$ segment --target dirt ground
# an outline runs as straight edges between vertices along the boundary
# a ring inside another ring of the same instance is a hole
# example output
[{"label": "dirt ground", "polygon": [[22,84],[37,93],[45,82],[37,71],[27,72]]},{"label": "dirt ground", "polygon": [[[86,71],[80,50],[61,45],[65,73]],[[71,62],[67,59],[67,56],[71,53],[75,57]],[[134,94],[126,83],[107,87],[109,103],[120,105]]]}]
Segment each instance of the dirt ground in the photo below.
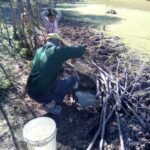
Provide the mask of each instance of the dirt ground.
[{"label": "dirt ground", "polygon": [[[129,55],[127,53],[128,50],[124,44],[120,41],[118,37],[107,37],[101,32],[95,33],[82,22],[75,23],[77,22],[65,20],[61,25],[60,29],[62,34],[68,41],[72,42],[76,41],[76,42],[87,46],[87,52],[83,58],[80,61],[88,64],[92,68],[94,73],[96,72],[95,68],[91,64],[92,59],[99,64],[103,64],[106,68],[110,68],[115,69],[117,62],[117,58],[124,59],[130,59],[125,56]],[[64,106],[64,111],[61,118],[63,122],[62,123],[58,131],[59,135],[58,138],[58,142],[65,143],[65,144],[61,145],[59,149],[66,149],[70,150],[74,149],[79,150],[83,150],[87,148],[96,131],[98,127],[99,123],[100,110],[90,109],[85,109],[79,110],[70,105],[70,107]],[[124,112],[121,112],[121,125],[127,149],[142,149],[146,150],[150,145],[149,140],[150,136],[149,131],[144,130],[140,127],[130,112],[127,116]],[[116,120],[114,115],[111,120],[107,127],[105,137],[106,141],[104,142],[108,144],[106,144],[105,149],[120,149],[119,139]],[[94,150],[98,149],[99,140],[98,139],[93,149]],[[149,71],[146,73],[147,79],[145,80],[150,80]],[[150,96],[149,94],[145,95],[143,99],[149,98]],[[137,61],[135,66],[141,63]],[[65,148],[64,145],[68,145]],[[91,88],[89,84],[89,89]]]},{"label": "dirt ground", "polygon": [[[100,114],[101,109],[88,108],[84,109],[70,104],[69,99],[69,94],[66,98],[63,106],[63,110],[60,116],[58,117],[48,114],[43,110],[42,106],[33,101],[26,95],[25,101],[24,101],[19,97],[17,92],[11,87],[8,92],[3,91],[0,95],[1,105],[1,112],[0,116],[1,120],[0,127],[0,150],[25,150],[26,148],[22,136],[22,129],[24,124],[36,116],[45,116],[52,117],[56,121],[58,129],[57,136],[57,144],[58,150],[85,150],[88,146],[92,139],[97,129],[99,124]],[[98,32],[96,33],[84,23],[80,22],[76,22],[63,19],[60,24],[59,28],[62,35],[69,43],[87,45],[87,53],[78,61],[86,63],[92,68],[93,72],[97,71],[91,64],[92,58],[99,64],[103,64],[106,68],[110,68],[115,69],[117,62],[117,57],[124,60],[128,58],[127,52],[128,50],[118,37],[106,37],[103,32]],[[149,130],[146,130],[141,127],[133,115],[129,111],[127,114],[121,111],[120,115],[121,119],[121,126],[123,134],[125,141],[125,148],[132,150],[148,150],[150,146],[150,137]],[[9,52],[1,50],[1,58],[4,66],[11,72],[10,76],[14,78],[14,82],[19,92],[23,90],[23,85],[25,84],[29,71],[26,63],[19,61],[15,62],[14,57],[9,54]],[[112,116],[111,121],[107,126],[105,137],[105,149],[112,150],[119,149],[120,145],[118,132],[115,115]],[[150,106],[150,101],[148,101],[150,96],[149,90],[143,97],[142,95],[142,100],[147,100],[147,106]],[[150,80],[150,69],[145,74],[143,78],[143,82]],[[71,74],[72,70],[67,64],[63,75]],[[99,135],[97,142],[92,150],[98,150],[100,136]],[[135,69],[140,63],[137,59],[133,61],[136,62]],[[150,117],[148,116],[147,122],[150,123]],[[87,82],[87,86],[90,90],[91,87]],[[28,103],[28,108],[25,103]],[[148,114],[150,111],[148,108]]]}]

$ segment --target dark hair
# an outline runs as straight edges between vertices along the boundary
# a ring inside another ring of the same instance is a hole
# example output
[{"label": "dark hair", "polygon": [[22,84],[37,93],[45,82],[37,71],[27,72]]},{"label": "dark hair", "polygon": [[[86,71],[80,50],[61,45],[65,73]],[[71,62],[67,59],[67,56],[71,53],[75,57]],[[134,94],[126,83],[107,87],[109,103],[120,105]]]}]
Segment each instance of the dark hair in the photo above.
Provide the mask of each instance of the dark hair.
[{"label": "dark hair", "polygon": [[47,15],[48,17],[53,16],[57,17],[55,16],[57,16],[57,11],[55,9],[51,8],[52,9],[47,9],[48,13]]},{"label": "dark hair", "polygon": [[50,38],[52,39],[48,39],[47,41],[53,43],[55,45],[59,46],[60,42],[60,40],[56,38]]}]

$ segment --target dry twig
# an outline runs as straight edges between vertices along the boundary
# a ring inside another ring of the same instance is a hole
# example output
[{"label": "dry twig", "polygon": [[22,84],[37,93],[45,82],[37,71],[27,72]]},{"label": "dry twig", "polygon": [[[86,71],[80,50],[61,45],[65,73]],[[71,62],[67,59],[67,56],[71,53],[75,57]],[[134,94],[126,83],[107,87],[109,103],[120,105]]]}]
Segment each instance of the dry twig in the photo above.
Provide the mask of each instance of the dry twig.
[{"label": "dry twig", "polygon": [[[125,79],[124,82],[124,86],[121,85],[121,83],[123,83],[119,77],[119,69],[122,69],[120,65],[120,60],[118,60],[117,68],[116,69],[116,73],[114,77],[112,76],[114,75],[110,74],[100,67],[93,61],[92,62],[96,67],[99,71],[99,76],[97,76],[96,85],[97,91],[97,95],[100,96],[99,92],[100,93],[104,93],[102,110],[103,114],[101,114],[101,122],[97,131],[94,137],[87,150],[90,150],[93,146],[100,131],[101,131],[101,137],[99,145],[99,149],[102,150],[103,148],[104,138],[106,125],[114,112],[114,110],[116,115],[117,121],[119,134],[121,149],[124,150],[125,150],[125,148],[121,128],[119,115],[117,111],[122,109],[127,115],[128,113],[128,109],[130,110],[140,123],[144,129],[146,126],[146,125],[142,119],[136,113],[131,107],[128,103],[129,101],[135,109],[138,106],[135,106],[132,102],[132,101],[137,102],[137,98],[136,97],[132,95],[132,93],[134,90],[135,86],[142,74],[144,69],[144,64],[140,70],[138,76],[133,80],[131,84],[127,87],[129,80],[128,68],[126,67],[124,70],[124,75]],[[110,104],[109,101],[111,98],[115,100],[117,102],[110,108],[112,108],[108,116],[106,118],[106,113],[108,110]],[[125,104],[127,108],[126,108],[121,104],[123,103]],[[130,88],[130,92],[129,90]]]},{"label": "dry twig", "polygon": [[146,126],[144,122],[136,113],[129,105],[129,104],[126,103],[128,102],[125,103],[128,108],[133,114],[137,119],[144,129],[145,127],[146,129]]},{"label": "dry twig", "polygon": [[104,111],[102,122],[101,136],[101,137],[99,145],[99,150],[102,150],[103,148],[104,136],[105,132],[106,120],[106,114],[107,106],[109,98],[108,96],[103,107],[103,113]]},{"label": "dry twig", "polygon": [[93,138],[91,142],[86,150],[91,150],[92,149],[97,138],[100,133],[102,124],[103,116],[103,111],[102,109],[101,114],[100,121],[98,129]]},{"label": "dry twig", "polygon": [[118,112],[116,110],[115,112],[117,120],[118,127],[119,135],[120,140],[121,150],[125,150],[124,144],[123,137],[120,125],[120,121]]}]

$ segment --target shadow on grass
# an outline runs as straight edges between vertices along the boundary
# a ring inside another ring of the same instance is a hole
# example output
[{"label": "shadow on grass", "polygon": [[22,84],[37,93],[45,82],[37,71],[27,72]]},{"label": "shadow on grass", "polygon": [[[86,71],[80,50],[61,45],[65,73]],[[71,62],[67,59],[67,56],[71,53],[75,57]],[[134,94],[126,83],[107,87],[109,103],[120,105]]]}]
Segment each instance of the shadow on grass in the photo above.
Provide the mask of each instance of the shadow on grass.
[{"label": "shadow on grass", "polygon": [[98,15],[92,15],[82,14],[77,11],[63,10],[62,15],[63,13],[63,16],[69,19],[77,20],[78,21],[88,22],[88,25],[95,27],[98,26],[108,25],[116,23],[122,20],[121,19],[121,18],[114,16]]},{"label": "shadow on grass", "polygon": [[[14,10],[11,9],[8,3],[2,3],[2,4],[0,3],[1,4],[0,9],[0,20],[5,20],[6,22],[11,24],[12,23],[13,11],[14,11],[16,19],[18,20],[21,14],[21,12],[22,12],[24,11],[17,8],[13,8]],[[42,11],[48,8],[52,8],[53,6],[53,4],[49,4],[39,3],[37,4],[40,10],[41,11]],[[62,9],[64,10],[70,8],[75,8],[79,6],[74,4],[68,5],[64,5],[58,4],[57,7],[58,9]],[[38,15],[40,15],[39,13]]]},{"label": "shadow on grass", "polygon": [[78,5],[72,4],[70,5],[57,5],[57,8],[65,9],[74,8],[78,7]]},{"label": "shadow on grass", "polygon": [[[63,3],[58,3],[56,7],[59,8],[66,9],[71,8],[75,8],[80,6],[77,4]],[[39,8],[46,7],[46,8],[50,8],[54,7],[54,4],[52,3],[45,4],[43,3],[37,3]]]}]

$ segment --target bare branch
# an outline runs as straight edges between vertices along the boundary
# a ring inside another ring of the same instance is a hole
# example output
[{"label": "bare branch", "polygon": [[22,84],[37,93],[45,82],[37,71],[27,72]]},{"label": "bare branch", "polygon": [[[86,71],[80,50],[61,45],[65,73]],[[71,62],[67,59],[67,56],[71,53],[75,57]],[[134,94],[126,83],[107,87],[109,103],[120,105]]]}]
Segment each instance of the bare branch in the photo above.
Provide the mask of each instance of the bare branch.
[{"label": "bare branch", "polygon": [[97,138],[100,133],[101,127],[102,127],[103,113],[103,109],[101,112],[100,123],[98,129],[91,142],[86,150],[91,150],[92,149]]},{"label": "bare branch", "polygon": [[102,124],[101,137],[101,139],[99,145],[99,150],[102,150],[103,148],[104,136],[105,132],[106,120],[106,113],[108,101],[108,98],[105,103],[105,107],[104,105],[103,107],[104,114],[103,117],[102,121],[103,119]]},{"label": "bare branch", "polygon": [[144,122],[136,113],[127,103],[125,103],[129,110],[130,110],[140,123],[143,128],[146,128],[146,126]]},{"label": "bare branch", "polygon": [[106,122],[107,124],[113,114],[117,106],[117,104],[115,104],[112,109],[110,113],[109,114],[106,119]]},{"label": "bare branch", "polygon": [[117,120],[118,125],[117,123],[118,127],[119,135],[120,140],[121,150],[125,150],[124,144],[123,137],[120,125],[120,122],[119,115],[117,111],[115,111],[116,116]]},{"label": "bare branch", "polygon": [[123,94],[125,94],[127,89],[128,77],[127,69],[126,67],[124,71],[125,77],[125,85]]},{"label": "bare branch", "polygon": [[99,145],[99,150],[102,150],[103,148],[104,136],[105,132],[106,120],[106,114],[108,102],[111,98],[112,94],[112,92],[109,96],[108,94],[104,104],[103,109],[104,115],[103,113],[102,127],[101,133],[101,137]]},{"label": "bare branch", "polygon": [[92,60],[92,64],[96,66],[100,71],[101,72],[106,76],[113,81],[112,77],[105,71],[100,67]]},{"label": "bare branch", "polygon": [[133,93],[135,86],[137,82],[141,76],[145,68],[145,64],[142,64],[142,65],[139,70],[138,74],[133,82],[131,82],[131,83],[127,89],[128,91],[132,86],[131,92],[130,90],[130,94]]}]

